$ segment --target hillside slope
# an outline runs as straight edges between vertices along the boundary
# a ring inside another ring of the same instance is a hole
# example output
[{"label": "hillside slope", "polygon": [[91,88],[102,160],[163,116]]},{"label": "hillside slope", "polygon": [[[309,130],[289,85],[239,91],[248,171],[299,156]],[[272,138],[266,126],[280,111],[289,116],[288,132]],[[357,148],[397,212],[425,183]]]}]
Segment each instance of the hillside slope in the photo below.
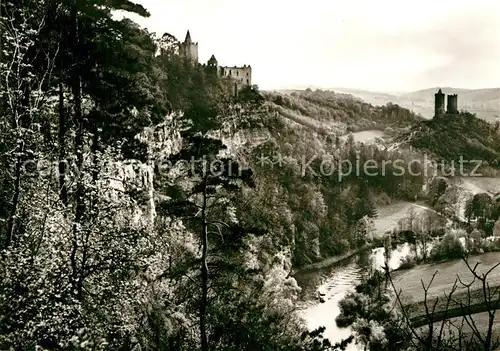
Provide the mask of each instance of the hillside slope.
[{"label": "hillside slope", "polygon": [[263,95],[271,104],[272,108],[278,115],[319,131],[329,131],[336,135],[341,135],[352,132],[375,129],[383,130],[388,127],[397,128],[405,128],[422,120],[422,118],[408,110],[392,103],[382,106],[374,106],[352,95],[320,90],[313,91],[309,90],[288,90],[277,92],[267,92]]},{"label": "hillside slope", "polygon": [[426,151],[442,159],[449,161],[454,160],[458,162],[461,156],[465,160],[480,160],[487,163],[492,166],[498,167],[500,160],[500,132],[498,126],[486,122],[469,113],[462,113],[458,115],[446,115],[441,118],[424,121],[416,125],[407,133],[401,136],[400,140],[419,149]]},{"label": "hillside slope", "polygon": [[[265,101],[259,109],[249,112],[249,121],[244,123],[245,129],[237,125],[243,121],[238,117],[235,129],[229,128],[224,143],[230,146],[231,152],[247,162],[255,175],[255,191],[244,196],[241,202],[245,220],[253,227],[265,228],[269,235],[270,245],[287,249],[294,268],[303,267],[333,256],[341,255],[366,243],[367,238],[375,229],[371,219],[377,217],[377,206],[390,204],[392,200],[411,200],[420,195],[424,180],[422,176],[409,174],[399,175],[390,165],[384,169],[383,161],[400,159],[408,162],[418,156],[409,149],[384,150],[373,144],[361,142],[357,143],[354,137],[339,137],[348,130],[352,131],[377,128],[396,127],[407,129],[410,124],[418,123],[420,119],[407,110],[395,105],[375,107],[351,96],[329,92],[298,91],[285,93],[264,93]],[[377,171],[366,173],[353,169],[357,161],[362,166],[368,160],[376,161]]]}]

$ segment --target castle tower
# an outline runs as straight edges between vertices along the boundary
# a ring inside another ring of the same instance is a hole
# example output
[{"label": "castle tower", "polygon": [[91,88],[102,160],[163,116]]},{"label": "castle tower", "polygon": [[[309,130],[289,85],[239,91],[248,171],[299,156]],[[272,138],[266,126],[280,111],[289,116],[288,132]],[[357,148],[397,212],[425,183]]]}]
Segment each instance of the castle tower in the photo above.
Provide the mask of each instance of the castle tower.
[{"label": "castle tower", "polygon": [[445,114],[445,94],[442,93],[441,89],[439,89],[439,90],[435,95],[435,117],[439,117]]},{"label": "castle tower", "polygon": [[218,62],[213,54],[208,61],[207,64],[207,68],[208,72],[210,72],[214,74],[218,74],[219,70]]},{"label": "castle tower", "polygon": [[458,114],[458,107],[457,98],[457,94],[453,94],[452,96],[451,94],[447,96],[447,114]]},{"label": "castle tower", "polygon": [[188,29],[185,39],[183,43],[179,44],[179,55],[186,58],[191,61],[195,63],[198,63],[198,43],[193,42],[191,38],[190,32]]}]

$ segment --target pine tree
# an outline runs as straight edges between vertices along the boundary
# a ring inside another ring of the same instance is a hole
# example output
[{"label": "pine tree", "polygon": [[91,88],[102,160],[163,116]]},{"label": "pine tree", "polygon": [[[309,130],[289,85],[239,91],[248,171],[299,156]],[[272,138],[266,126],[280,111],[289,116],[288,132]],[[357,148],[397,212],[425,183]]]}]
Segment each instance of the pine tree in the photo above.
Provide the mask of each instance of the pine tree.
[{"label": "pine tree", "polygon": [[243,184],[253,185],[251,170],[243,170],[238,163],[231,159],[218,156],[219,152],[224,148],[221,141],[207,137],[192,135],[187,138],[186,143],[181,152],[171,157],[175,164],[181,161],[192,181],[189,191],[177,192],[178,198],[163,203],[162,207],[166,214],[185,219],[199,235],[202,249],[201,264],[201,291],[199,303],[199,324],[201,339],[201,349],[205,351],[209,349],[208,341],[207,312],[209,301],[209,264],[214,264],[210,259],[210,253],[214,248],[214,241],[225,247],[238,246],[246,232],[237,222],[227,220],[223,214],[232,208],[230,200]]}]

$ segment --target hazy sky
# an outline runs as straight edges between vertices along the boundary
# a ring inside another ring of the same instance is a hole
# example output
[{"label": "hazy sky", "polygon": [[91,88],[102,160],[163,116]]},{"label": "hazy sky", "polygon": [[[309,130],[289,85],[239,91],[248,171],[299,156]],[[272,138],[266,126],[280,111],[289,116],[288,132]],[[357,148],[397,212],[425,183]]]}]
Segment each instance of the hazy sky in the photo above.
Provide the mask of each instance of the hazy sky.
[{"label": "hazy sky", "polygon": [[450,86],[458,88],[481,88],[500,87],[500,0],[418,0],[310,0],[306,1],[282,0],[135,0],[149,10],[151,17],[147,19],[132,17],[137,22],[160,35],[167,31],[182,41],[189,28],[193,40],[199,42],[200,62],[206,62],[213,53],[221,65],[235,65],[252,64],[253,82],[263,89],[310,86],[328,88],[338,87],[385,91],[407,91],[439,86]]}]

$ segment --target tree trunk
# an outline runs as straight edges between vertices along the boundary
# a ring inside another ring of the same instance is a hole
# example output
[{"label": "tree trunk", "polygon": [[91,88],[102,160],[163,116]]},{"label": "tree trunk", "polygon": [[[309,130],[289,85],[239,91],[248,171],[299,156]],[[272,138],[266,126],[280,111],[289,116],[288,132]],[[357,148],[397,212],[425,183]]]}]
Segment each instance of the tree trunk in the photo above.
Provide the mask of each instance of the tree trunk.
[{"label": "tree trunk", "polygon": [[[75,135],[75,151],[77,158],[78,175],[77,184],[82,182],[82,178],[81,176],[83,166],[84,126],[82,113],[81,84],[81,79],[79,69],[79,54],[78,31],[78,26],[77,11],[75,1],[74,1],[71,8],[71,15],[72,31],[71,35],[72,39],[72,57],[73,59],[71,73],[71,86],[73,98],[74,117]],[[77,192],[77,205],[81,203],[82,188],[78,185]]]},{"label": "tree trunk", "polygon": [[59,175],[60,199],[65,206],[69,205],[68,204],[68,196],[67,192],[65,176],[68,169],[67,164],[65,149],[66,145],[65,141],[66,125],[66,118],[64,104],[64,93],[62,81],[62,68],[61,71],[61,80],[59,83],[59,131],[58,136],[59,158],[59,167],[58,165]]},{"label": "tree trunk", "polygon": [[12,209],[7,222],[7,231],[5,241],[5,248],[9,247],[14,239],[17,215],[19,204],[21,185],[21,172],[23,164],[23,156],[25,149],[24,141],[20,131],[20,127],[18,110],[20,107],[16,98],[10,106],[12,113],[11,127],[13,132],[14,132],[17,140],[16,151],[16,160],[14,176],[14,190],[11,202],[12,206]]},{"label": "tree trunk", "polygon": [[72,283],[78,298],[81,298],[82,288],[80,280],[78,276],[79,272],[76,256],[79,248],[78,243],[78,236],[81,229],[80,226],[85,212],[84,203],[83,165],[84,163],[84,127],[81,103],[81,79],[79,69],[79,56],[78,24],[76,0],[73,0],[70,11],[71,29],[72,58],[71,77],[71,87],[73,98],[74,117],[73,121],[75,129],[75,150],[77,161],[77,176],[75,197],[76,205],[75,216],[73,228],[72,250],[70,259],[72,268]]},{"label": "tree trunk", "polygon": [[92,183],[95,187],[96,186],[99,175],[99,166],[98,153],[100,150],[100,144],[99,131],[97,126],[94,122],[94,124],[92,124],[93,128],[92,133],[92,144],[91,148],[92,158]]},{"label": "tree trunk", "polygon": [[208,246],[207,220],[206,218],[207,196],[206,190],[207,186],[206,180],[206,176],[205,174],[204,183],[203,201],[202,208],[202,214],[201,212],[202,220],[202,247],[201,270],[202,281],[200,307],[199,311],[200,315],[200,324],[201,346],[201,351],[208,351],[208,342],[206,328],[206,312],[208,296],[208,268],[207,264]]},{"label": "tree trunk", "polygon": [[21,179],[22,159],[22,155],[24,152],[24,143],[25,142],[21,141],[18,146],[18,154],[16,162],[15,170],[14,189],[14,193],[12,199],[12,210],[8,221],[6,237],[5,244],[5,248],[9,247],[14,239],[15,233],[16,221],[21,189]]}]

